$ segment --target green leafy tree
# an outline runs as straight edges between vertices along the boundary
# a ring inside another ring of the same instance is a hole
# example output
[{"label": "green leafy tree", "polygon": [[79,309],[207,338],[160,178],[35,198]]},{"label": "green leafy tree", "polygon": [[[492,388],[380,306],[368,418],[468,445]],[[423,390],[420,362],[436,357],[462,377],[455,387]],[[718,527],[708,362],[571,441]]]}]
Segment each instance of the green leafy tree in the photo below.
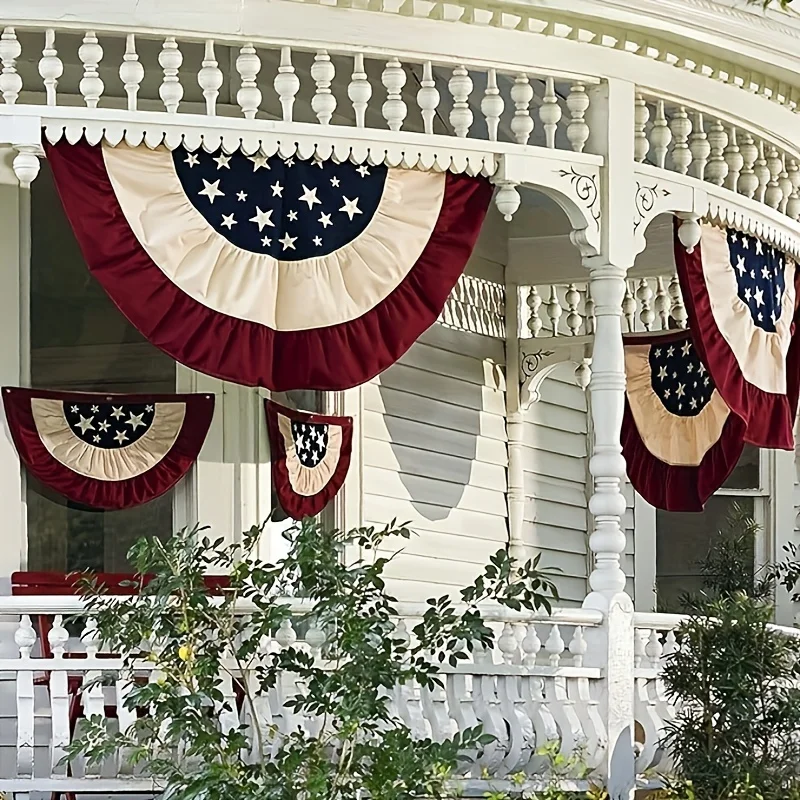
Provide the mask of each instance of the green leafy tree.
[{"label": "green leafy tree", "polygon": [[663,678],[668,694],[679,709],[664,742],[671,749],[681,781],[665,793],[666,797],[706,800],[795,800],[800,797],[800,638],[780,632],[772,624],[774,609],[772,601],[775,579],[789,581],[799,572],[789,558],[785,564],[756,574],[753,569],[753,541],[759,527],[740,508],[736,508],[701,565],[705,588],[697,595],[684,597],[685,610],[691,615],[676,631],[681,648],[667,659]]},{"label": "green leafy tree", "polygon": [[[518,566],[501,549],[472,585],[462,590],[458,608],[448,596],[431,599],[411,638],[398,634],[396,601],[386,590],[383,573],[389,559],[377,553],[390,537],[409,537],[407,529],[392,524],[384,529],[364,528],[345,534],[308,519],[293,533],[289,554],[275,565],[254,556],[261,528],[248,531],[240,545],[227,547],[187,530],[167,542],[143,538],[129,555],[139,574],[155,575],[131,598],[111,598],[90,590],[88,604],[106,649],[123,655],[126,669],[148,659],[159,680],[136,683],[125,703],[129,709],[145,710],[128,731],[119,732],[100,719],[89,720],[70,751],[98,764],[119,751],[139,770],[153,777],[169,800],[354,800],[363,796],[378,800],[443,797],[462,760],[491,740],[478,729],[466,730],[444,741],[418,740],[392,712],[388,698],[396,686],[413,682],[427,688],[440,683],[440,665],[460,663],[477,643],[490,648],[494,639],[477,606],[491,600],[513,609],[550,610],[550,598],[557,597],[553,582],[539,570],[539,558]],[[259,701],[289,676],[293,689],[284,706],[314,724],[282,732],[259,715]],[[287,640],[279,651],[263,653],[261,644],[289,622],[313,632],[325,658],[315,660],[308,650]],[[254,720],[253,731],[237,724],[228,729],[219,722],[231,709],[219,681],[226,674],[236,685],[244,715]],[[205,589],[204,574],[229,573],[231,586],[215,594]],[[342,563],[342,549],[352,541],[368,556],[354,565]],[[281,599],[287,595],[303,598],[303,612]]]}]

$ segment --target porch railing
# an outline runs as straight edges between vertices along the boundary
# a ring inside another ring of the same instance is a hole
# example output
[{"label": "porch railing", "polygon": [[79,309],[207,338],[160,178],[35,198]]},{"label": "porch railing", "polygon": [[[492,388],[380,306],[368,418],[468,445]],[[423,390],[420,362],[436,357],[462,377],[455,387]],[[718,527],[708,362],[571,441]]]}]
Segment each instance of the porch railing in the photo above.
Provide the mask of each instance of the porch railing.
[{"label": "porch railing", "polygon": [[230,117],[437,134],[582,152],[591,132],[586,118],[590,100],[587,89],[599,79],[577,74],[546,73],[444,59],[427,60],[333,45],[328,49],[310,50],[275,42],[204,40],[178,34],[161,36],[106,30],[79,30],[65,26],[33,28],[8,25],[0,37],[0,93],[6,105],[76,106]]},{"label": "porch railing", "polygon": [[[604,719],[600,712],[603,672],[592,652],[591,633],[603,625],[600,611],[561,609],[549,616],[525,615],[497,607],[485,610],[485,618],[497,633],[494,650],[479,650],[459,667],[443,667],[443,688],[429,689],[408,685],[396,687],[390,700],[392,711],[407,724],[415,736],[441,739],[479,724],[495,738],[482,752],[473,754],[459,781],[486,790],[486,780],[501,780],[522,772],[532,781],[543,779],[547,760],[536,752],[545,745],[556,741],[564,754],[580,753],[590,767],[601,763],[606,745]],[[133,679],[158,680],[152,664],[136,664],[134,676],[123,671],[123,660],[104,653],[95,622],[86,615],[81,598],[43,597],[0,598],[0,628],[13,637],[13,655],[0,659],[0,671],[11,678],[0,689],[13,695],[16,710],[13,777],[0,777],[0,791],[27,792],[150,791],[152,782],[131,771],[122,754],[97,768],[88,768],[81,758],[64,763],[64,753],[81,727],[80,717],[100,716],[123,729],[133,723],[137,713],[124,707]],[[286,707],[286,700],[298,691],[293,677],[281,682],[265,696],[256,693],[254,707],[237,705],[232,675],[221,676],[221,689],[226,702],[218,709],[221,726],[251,725],[253,714],[282,734],[301,729],[313,736],[319,729],[319,720],[299,715]],[[311,627],[301,637],[288,621],[261,645],[261,653],[299,646],[323,664],[324,633]],[[420,605],[399,605],[398,636],[405,637],[425,609]],[[238,679],[255,685],[254,668],[239,676],[233,663],[229,669]],[[100,673],[109,677],[106,686],[91,683]],[[38,630],[46,630],[48,647],[43,650]],[[68,631],[64,621],[77,617],[78,623]],[[266,757],[253,750],[251,758]],[[48,626],[38,624],[46,616]]]}]

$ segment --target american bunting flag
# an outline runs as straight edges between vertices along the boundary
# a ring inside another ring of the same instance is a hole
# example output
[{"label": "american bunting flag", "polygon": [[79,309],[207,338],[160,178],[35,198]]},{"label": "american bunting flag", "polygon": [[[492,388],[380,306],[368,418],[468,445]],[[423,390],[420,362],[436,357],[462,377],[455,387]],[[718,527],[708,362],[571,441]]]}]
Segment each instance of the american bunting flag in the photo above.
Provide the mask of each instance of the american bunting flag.
[{"label": "american bunting flag", "polygon": [[61,142],[45,147],[56,184],[89,268],[131,323],[156,346],[194,369],[231,381],[283,391],[291,389],[339,390],[364,383],[394,362],[436,319],[471,254],[493,190],[485,178],[361,164],[235,152],[100,145]]}]

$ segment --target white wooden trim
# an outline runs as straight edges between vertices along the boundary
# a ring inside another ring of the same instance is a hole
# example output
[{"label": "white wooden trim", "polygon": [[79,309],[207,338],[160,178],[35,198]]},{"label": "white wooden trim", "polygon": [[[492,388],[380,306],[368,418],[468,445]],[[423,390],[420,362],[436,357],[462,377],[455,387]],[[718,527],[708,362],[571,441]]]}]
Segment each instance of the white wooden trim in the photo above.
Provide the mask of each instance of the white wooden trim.
[{"label": "white wooden trim", "polygon": [[[783,548],[794,539],[795,509],[794,511],[795,451],[772,451],[769,455],[769,459],[772,463],[772,491],[768,502],[767,529],[772,532],[770,558],[776,562],[782,560],[784,556]],[[790,626],[794,625],[794,604],[789,593],[781,587],[776,587],[776,607],[775,620],[778,624]]]},{"label": "white wooden trim", "polygon": [[655,612],[657,607],[656,582],[656,509],[636,492],[634,496],[633,512],[634,516],[634,604],[637,611],[648,612]]},{"label": "white wooden trim", "polygon": [[[0,385],[19,385],[23,378],[22,369],[28,358],[27,353],[23,356],[23,347],[27,347],[22,335],[24,316],[21,310],[27,299],[25,284],[20,277],[28,271],[22,264],[23,259],[29,258],[29,248],[25,247],[30,237],[29,231],[22,232],[25,219],[25,207],[29,209],[29,190],[19,188],[16,177],[10,167],[11,153],[4,150],[0,163],[0,236],[3,246],[0,250],[0,340]],[[5,423],[0,424],[0,503],[3,509],[3,545],[0,549],[0,593],[8,593],[10,589],[8,577],[25,564],[27,549],[26,508],[22,470],[16,450],[11,440]]]}]

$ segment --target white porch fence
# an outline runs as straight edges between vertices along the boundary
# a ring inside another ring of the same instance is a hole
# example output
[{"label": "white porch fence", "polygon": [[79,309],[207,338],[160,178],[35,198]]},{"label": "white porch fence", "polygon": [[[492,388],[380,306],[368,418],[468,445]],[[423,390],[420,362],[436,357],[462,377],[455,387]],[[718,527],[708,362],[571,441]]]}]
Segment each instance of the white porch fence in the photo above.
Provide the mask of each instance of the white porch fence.
[{"label": "white porch fence", "polygon": [[[674,715],[660,679],[665,660],[677,647],[674,630],[682,619],[676,615],[638,614],[633,616],[634,660],[623,665],[604,664],[602,643],[607,624],[601,612],[587,609],[556,609],[551,616],[516,613],[494,605],[483,613],[497,634],[494,649],[479,651],[457,667],[442,667],[443,688],[430,690],[408,685],[395,687],[390,706],[417,737],[445,738],[480,724],[495,740],[471,759],[457,779],[461,792],[481,794],[523,773],[533,787],[547,781],[547,760],[539,750],[555,742],[563,755],[576,755],[589,767],[597,769],[592,778],[602,782],[607,745],[606,686],[620,668],[628,670],[635,681],[634,722],[637,774],[670,768],[669,760],[658,741]],[[43,597],[5,597],[0,600],[0,629],[8,632],[2,651],[10,655],[0,659],[1,690],[15,707],[14,735],[0,754],[0,791],[24,795],[33,792],[153,792],[152,781],[131,769],[122,753],[97,768],[88,768],[81,757],[65,764],[63,755],[82,724],[70,706],[79,703],[80,717],[103,716],[122,729],[134,723],[137,713],[124,707],[133,679],[158,680],[153,663],[137,663],[134,676],[123,671],[123,659],[104,654],[95,623],[86,616],[81,598]],[[312,735],[319,730],[319,721],[287,709],[285,701],[299,690],[291,675],[266,694],[255,694],[255,708],[237,704],[231,675],[219,678],[227,706],[218,710],[222,727],[249,726],[253,713],[281,734],[301,729]],[[324,634],[311,626],[301,639],[288,621],[261,645],[262,653],[295,646],[309,652],[321,663]],[[425,609],[420,605],[399,605],[398,636],[405,636]],[[49,657],[43,657],[37,630],[41,616],[49,618]],[[91,682],[101,673],[107,678],[105,687]],[[254,673],[248,671],[240,679],[254,683]],[[67,632],[64,620],[79,619]]]}]

